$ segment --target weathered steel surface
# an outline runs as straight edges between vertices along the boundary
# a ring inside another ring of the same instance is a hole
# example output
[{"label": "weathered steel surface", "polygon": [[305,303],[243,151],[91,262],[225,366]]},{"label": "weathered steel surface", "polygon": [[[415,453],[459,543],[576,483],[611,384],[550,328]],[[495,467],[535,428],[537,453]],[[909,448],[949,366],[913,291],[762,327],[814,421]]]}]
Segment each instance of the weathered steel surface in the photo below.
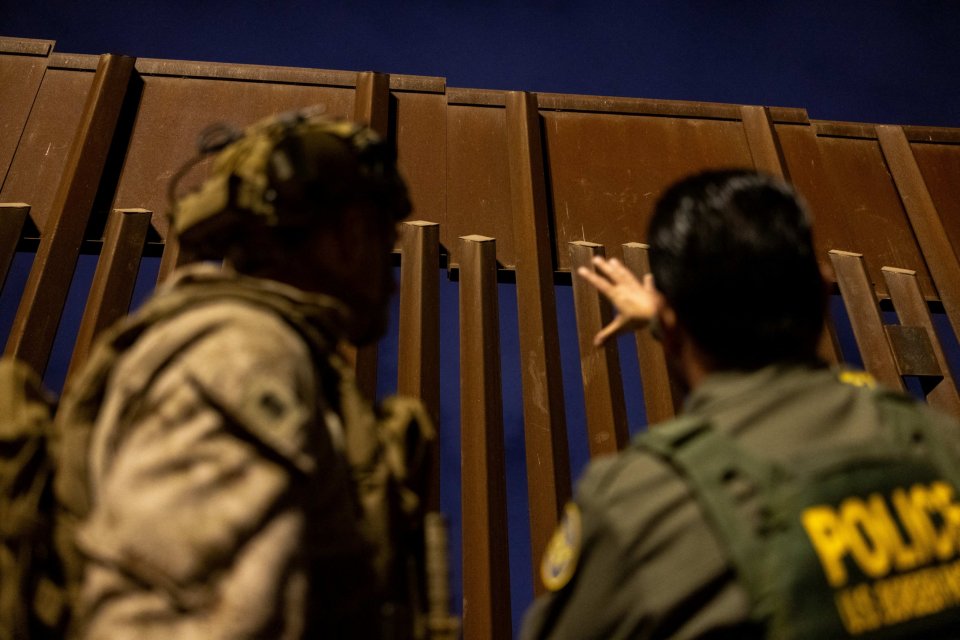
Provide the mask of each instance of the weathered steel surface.
[{"label": "weathered steel surface", "polygon": [[365,124],[382,136],[388,138],[390,131],[389,105],[390,97],[389,87],[390,79],[388,74],[369,72],[362,72],[357,74],[356,87],[356,94],[354,102],[353,120]]},{"label": "weathered steel surface", "polygon": [[16,150],[21,140],[27,120],[36,98],[47,66],[48,56],[53,44],[52,41],[0,38],[0,188],[3,185]]},{"label": "weathered steel surface", "polygon": [[[389,136],[389,75],[370,72],[357,73],[356,88],[352,120],[366,124],[384,138]],[[357,348],[354,364],[357,385],[368,398],[375,399],[377,394],[377,380],[379,363],[378,352],[378,343],[374,342]]]},{"label": "weathered steel surface", "polygon": [[[683,391],[678,382],[670,375],[665,352],[660,342],[656,340],[649,330],[636,331],[635,337],[648,424],[653,425],[673,418],[681,409],[683,398]],[[622,246],[625,265],[639,278],[650,272],[648,250],[648,246],[640,243],[627,243]]]},{"label": "weathered steel surface", "polygon": [[741,115],[748,146],[756,169],[782,179],[786,177],[782,153],[774,133],[773,124],[768,108],[757,106],[745,106],[741,107]]},{"label": "weathered steel surface", "polygon": [[[877,132],[881,147],[917,240],[919,244],[936,287],[936,292],[943,304],[955,332],[960,336],[960,263],[925,183],[908,141],[902,129],[894,126],[877,126]],[[954,197],[960,196],[958,184],[954,182]]]},{"label": "weathered steel surface", "polygon": [[75,343],[67,374],[67,383],[86,361],[93,343],[99,333],[122,317],[127,313],[135,286],[141,258],[150,224],[151,212],[143,209],[115,210],[110,215],[104,236],[103,244]]},{"label": "weathered steel surface", "polygon": [[16,146],[16,150],[7,169],[0,193],[0,202],[28,202],[31,206],[31,218],[38,229],[44,231],[60,186],[68,169],[68,157],[82,123],[85,105],[95,76],[95,67],[65,70],[66,69],[47,68]]},{"label": "weathered steel surface", "polygon": [[[421,398],[435,425],[439,425],[440,410],[439,283],[439,224],[422,221],[413,221],[400,224],[400,244],[401,258],[397,393]],[[425,497],[427,511],[438,511],[440,498],[439,445],[436,441],[430,463],[428,493]]]},{"label": "weathered steel surface", "polygon": [[2,203],[0,207],[0,291],[2,291],[6,278],[29,213],[30,205],[23,203]]},{"label": "weathered steel surface", "polygon": [[158,285],[167,279],[174,270],[183,263],[178,239],[174,233],[168,233],[167,237],[164,243],[162,255],[157,277],[157,283]]},{"label": "weathered steel surface", "polygon": [[106,55],[101,57],[84,109],[82,121],[71,147],[63,177],[57,189],[49,220],[43,229],[43,235],[7,343],[7,353],[19,357],[39,372],[44,371],[71,281],[78,254],[126,92],[133,72],[134,60],[126,57]]},{"label": "weathered steel surface", "polygon": [[[932,133],[921,141],[910,141],[910,147],[930,197],[954,254],[960,256],[960,139],[960,130],[949,130],[953,135],[949,136],[942,132],[934,139]],[[921,239],[921,248],[926,251],[923,241]],[[908,133],[908,128],[904,127],[904,133]],[[895,163],[890,162],[892,171]]]},{"label": "weathered steel surface", "polygon": [[600,114],[572,110],[543,111],[543,125],[547,150],[555,233],[555,249],[560,269],[572,268],[566,247],[569,242],[588,240],[618,249],[626,241],[644,242],[654,204],[669,185],[680,178],[700,170],[733,167],[752,167],[754,163],[737,108],[733,113],[738,118],[729,120],[623,114]]},{"label": "weathered steel surface", "polygon": [[[817,217],[815,231],[831,235],[829,249],[839,248],[864,255],[866,259],[869,279],[880,297],[886,295],[885,284],[880,269],[884,264],[916,270],[921,289],[926,297],[935,297],[936,293],[928,269],[884,156],[873,128],[862,131],[858,129],[850,133],[870,133],[869,138],[840,135],[824,135],[825,130],[835,133],[847,133],[845,129],[827,128],[824,123],[816,123],[817,143],[824,162],[824,169],[836,187],[833,193],[833,210],[824,216]],[[827,231],[831,226],[842,230]]]},{"label": "weathered steel surface", "polygon": [[505,109],[501,107],[449,104],[446,117],[447,199],[445,215],[441,221],[441,243],[450,250],[450,264],[455,267],[459,262],[459,246],[457,238],[469,234],[480,234],[498,239],[497,257],[502,267],[513,268],[516,257],[513,238],[513,223],[511,219],[510,182],[505,124]]},{"label": "weathered steel surface", "polygon": [[[586,413],[590,457],[613,453],[623,448],[629,439],[624,394],[616,341],[612,340],[602,347],[593,346],[593,339],[596,333],[612,320],[612,312],[609,304],[595,288],[581,278],[574,276],[573,287]],[[605,254],[602,245],[586,242],[572,242],[569,247],[571,268],[575,271],[580,265],[593,270],[592,257]]]},{"label": "weathered steel surface", "polygon": [[[394,131],[398,157],[398,166],[407,183],[414,210],[412,215],[419,219],[443,223],[447,214],[447,167],[446,154],[447,146],[445,121],[446,117],[446,96],[441,92],[429,93],[402,92],[394,90],[391,96],[392,106],[395,110]],[[447,238],[448,246],[456,245]]]},{"label": "weathered steel surface", "polygon": [[830,252],[840,290],[866,370],[872,374],[878,381],[892,388],[901,390],[905,388],[889,343],[872,285],[869,281],[862,254],[835,250]]},{"label": "weathered steel surface", "polygon": [[506,95],[507,140],[514,241],[517,251],[515,268],[521,366],[528,496],[535,592],[540,594],[543,590],[538,563],[557,524],[561,509],[570,496],[571,486],[555,295],[554,291],[552,249],[536,94],[512,92]]},{"label": "weathered steel surface", "polygon": [[461,439],[461,500],[463,528],[463,621],[464,639],[471,640],[511,638],[509,563],[507,534],[502,401],[496,266],[496,244],[492,238],[474,235],[460,238],[460,351]]},{"label": "weathered steel surface", "polygon": [[900,374],[904,376],[941,377],[941,370],[934,353],[930,335],[924,327],[897,325],[883,325]]},{"label": "weathered steel surface", "polygon": [[796,189],[805,198],[813,218],[814,239],[818,261],[833,282],[832,265],[828,252],[835,247],[850,247],[852,241],[849,230],[837,219],[844,215],[840,193],[841,188],[828,170],[817,139],[816,129],[808,124],[787,124],[778,122],[774,125],[777,141],[783,155],[785,173]]},{"label": "weathered steel surface", "polygon": [[943,376],[941,380],[927,392],[927,400],[931,405],[960,418],[960,400],[956,383],[932,322],[930,311],[922,295],[916,280],[916,274],[912,271],[888,267],[884,267],[883,272],[899,322],[904,325],[923,330],[927,338],[936,366],[935,372],[928,362],[924,366],[930,375]]}]

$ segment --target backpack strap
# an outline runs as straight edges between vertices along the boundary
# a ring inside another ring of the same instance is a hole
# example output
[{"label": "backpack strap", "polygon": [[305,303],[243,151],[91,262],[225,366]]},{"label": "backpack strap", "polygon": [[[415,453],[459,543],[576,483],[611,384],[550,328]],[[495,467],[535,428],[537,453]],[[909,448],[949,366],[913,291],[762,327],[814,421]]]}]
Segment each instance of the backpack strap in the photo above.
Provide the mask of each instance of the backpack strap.
[{"label": "backpack strap", "polygon": [[760,520],[751,521],[742,510],[742,504],[750,497],[759,493],[761,506],[769,503],[770,489],[783,471],[777,466],[750,455],[725,434],[713,428],[704,417],[685,416],[664,425],[655,427],[635,440],[634,445],[649,451],[671,466],[686,482],[704,513],[706,519],[729,555],[740,582],[755,603],[763,601],[762,565],[756,556],[761,541]]}]

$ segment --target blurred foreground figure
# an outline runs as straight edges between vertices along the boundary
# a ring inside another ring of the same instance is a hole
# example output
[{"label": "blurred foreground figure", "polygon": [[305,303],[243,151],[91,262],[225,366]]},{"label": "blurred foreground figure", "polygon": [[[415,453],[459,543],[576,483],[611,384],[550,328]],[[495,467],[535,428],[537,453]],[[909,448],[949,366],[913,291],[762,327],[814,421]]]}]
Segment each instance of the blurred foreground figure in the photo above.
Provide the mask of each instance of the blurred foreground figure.
[{"label": "blurred foreground figure", "polygon": [[[360,346],[378,338],[386,327],[387,305],[393,286],[390,257],[398,223],[411,209],[391,148],[367,128],[302,112],[268,118],[241,134],[222,129],[201,146],[217,152],[210,178],[197,190],[176,200],[170,219],[184,253],[197,262],[179,269],[138,312],[106,333],[57,415],[60,462],[54,488],[66,514],[58,534],[74,605],[73,633],[88,638],[407,638],[411,632],[409,559],[397,539],[414,533],[418,514],[418,466],[432,431],[417,403],[394,398],[376,409],[360,396],[338,348],[344,340]],[[93,423],[87,432],[74,425]]]},{"label": "blurred foreground figure", "polygon": [[825,289],[814,253],[808,214],[788,185],[746,170],[694,175],[669,189],[655,208],[648,235],[652,276],[640,283],[618,260],[597,259],[596,270],[579,272],[615,304],[620,315],[597,335],[598,344],[621,332],[651,326],[663,344],[676,376],[690,390],[682,416],[638,437],[624,452],[590,464],[543,559],[542,578],[551,593],[537,601],[525,619],[524,638],[953,638],[960,633],[960,425],[899,394],[879,389],[865,372],[833,371],[817,361],[816,348],[824,319]]}]

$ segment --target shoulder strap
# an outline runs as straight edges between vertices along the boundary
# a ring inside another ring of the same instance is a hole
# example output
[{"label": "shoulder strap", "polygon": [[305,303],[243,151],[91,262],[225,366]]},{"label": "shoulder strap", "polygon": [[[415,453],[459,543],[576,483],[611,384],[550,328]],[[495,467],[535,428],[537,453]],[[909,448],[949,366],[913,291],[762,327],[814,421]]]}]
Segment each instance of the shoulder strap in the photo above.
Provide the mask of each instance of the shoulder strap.
[{"label": "shoulder strap", "polygon": [[[635,440],[635,445],[647,449],[672,466],[677,473],[687,481],[705,516],[728,553],[741,581],[755,603],[760,601],[762,588],[761,563],[756,561],[757,546],[760,542],[759,522],[752,522],[746,518],[740,508],[743,501],[756,492],[761,492],[761,503],[767,503],[770,489],[782,472],[779,467],[748,454],[728,436],[711,427],[706,419],[689,415],[655,428]],[[733,491],[734,485],[738,480],[750,490],[745,493]]]},{"label": "shoulder strap", "polygon": [[890,431],[895,444],[904,448],[923,446],[923,451],[933,463],[939,472],[956,487],[960,490],[960,463],[951,447],[947,445],[933,427],[929,418],[919,411],[915,400],[908,396],[886,390],[876,390],[876,394],[878,407],[882,422]]}]

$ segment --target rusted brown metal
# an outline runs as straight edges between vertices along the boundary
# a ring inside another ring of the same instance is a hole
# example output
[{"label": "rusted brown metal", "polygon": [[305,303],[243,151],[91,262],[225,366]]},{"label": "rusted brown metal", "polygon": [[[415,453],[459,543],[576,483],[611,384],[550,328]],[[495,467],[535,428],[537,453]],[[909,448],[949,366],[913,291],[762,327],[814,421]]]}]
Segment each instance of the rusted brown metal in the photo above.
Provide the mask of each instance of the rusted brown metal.
[{"label": "rusted brown metal", "polygon": [[29,214],[30,205],[23,203],[0,203],[0,291],[4,284],[27,218]]},{"label": "rusted brown metal", "polygon": [[928,370],[928,375],[943,377],[933,388],[927,391],[927,400],[931,405],[960,418],[960,398],[955,381],[933,325],[929,309],[923,297],[916,280],[916,274],[911,270],[883,267],[883,272],[899,322],[904,325],[923,330],[927,338],[935,363],[937,371],[928,363],[917,367],[916,375],[923,375],[922,369]]},{"label": "rusted brown metal", "polygon": [[[606,114],[614,114],[734,120],[741,118],[741,105],[720,103],[599,96],[543,93],[539,95],[540,110],[575,110]],[[769,107],[771,114],[777,121],[794,122],[805,122],[807,117],[805,110],[799,108],[783,107]]]},{"label": "rusted brown metal", "polygon": [[[505,132],[505,111],[504,107],[449,104],[446,113],[446,210],[441,221],[441,243],[449,249],[450,267],[459,264],[459,244],[456,238],[469,234],[479,234],[497,238],[498,261],[506,268],[513,268],[516,256],[513,244],[513,224],[511,213],[509,164],[504,159],[509,157]],[[502,104],[503,92],[498,92]]]},{"label": "rusted brown metal", "polygon": [[134,68],[134,59],[121,56],[105,55],[101,57],[85,107],[82,121],[69,154],[65,174],[59,185],[50,218],[42,231],[41,242],[7,343],[6,352],[20,358],[39,372],[45,369],[73,273],[80,246],[123,102]]},{"label": "rusted brown metal", "polygon": [[939,295],[955,333],[960,334],[960,262],[943,225],[902,128],[895,126],[877,126],[876,130],[880,145],[912,227]]},{"label": "rusted brown metal", "polygon": [[868,278],[862,254],[836,250],[832,250],[830,253],[840,290],[866,370],[880,382],[891,388],[901,390],[905,388],[886,334],[873,288]]},{"label": "rusted brown metal", "polygon": [[[30,101],[20,106],[27,111],[21,114],[26,120],[22,127],[16,126],[15,138],[6,139],[11,146],[7,150],[13,154],[8,166],[1,167],[5,175],[0,193],[0,202],[28,202],[31,206],[30,216],[37,228],[44,230],[57,195],[57,191],[67,172],[68,158],[84,116],[84,109],[95,77],[96,59],[91,67],[66,70],[52,67],[52,57],[42,74],[38,89],[29,95]],[[20,78],[7,87],[0,87],[0,94],[13,89],[24,81]],[[19,99],[15,97],[9,108],[13,108]]]},{"label": "rusted brown metal", "polygon": [[157,277],[157,284],[164,282],[176,268],[182,264],[182,255],[180,251],[179,241],[174,232],[168,232],[164,243],[162,255]]},{"label": "rusted brown metal", "polygon": [[663,115],[656,117],[620,113],[608,114],[574,110],[577,101],[571,97],[571,110],[541,111],[550,173],[550,197],[553,209],[557,267],[562,270],[571,268],[567,243],[577,241],[595,241],[617,251],[625,241],[644,242],[655,202],[673,182],[701,170],[735,167],[752,167],[754,162],[737,106],[727,110],[730,120]]},{"label": "rusted brown metal", "polygon": [[759,170],[782,179],[786,178],[785,167],[768,108],[760,106],[750,106],[746,105],[741,107],[741,115],[745,134],[755,168]]},{"label": "rusted brown metal", "polygon": [[[573,276],[573,288],[586,414],[589,448],[591,457],[612,453],[621,449],[627,444],[629,436],[626,420],[626,409],[616,341],[612,340],[602,347],[594,347],[593,342],[594,335],[612,319],[612,311],[608,302],[588,283],[581,278]],[[571,268],[574,272],[579,266],[593,270],[592,257],[604,254],[603,245],[587,242],[572,242],[569,247]]]},{"label": "rusted brown metal", "polygon": [[922,175],[923,182],[930,196],[954,253],[960,255],[960,198],[957,193],[960,182],[960,129],[928,131],[928,136],[918,140],[911,136],[913,128],[903,127],[904,133],[910,142],[910,148]]},{"label": "rusted brown metal", "polygon": [[840,346],[835,327],[830,317],[829,309],[827,309],[827,314],[817,347],[817,356],[823,361],[831,365],[836,365],[840,363],[842,359]]},{"label": "rusted brown metal", "polygon": [[825,135],[824,131],[833,130],[818,122],[816,126],[818,147],[824,163],[825,176],[821,176],[821,184],[835,183],[831,213],[817,218],[818,227],[814,231],[821,234],[827,227],[841,227],[843,232],[834,232],[830,249],[839,247],[865,256],[869,277],[879,297],[886,297],[885,282],[880,271],[880,266],[889,265],[915,270],[922,290],[927,298],[936,297],[936,291],[915,234],[874,129],[870,127],[857,129],[858,136]]},{"label": "rusted brown metal", "polygon": [[52,50],[55,41],[50,40],[18,38],[0,37],[0,53],[7,53],[20,55],[41,56],[48,56]]},{"label": "rusted brown metal", "polygon": [[47,64],[47,57],[52,46],[52,41],[0,38],[0,121],[3,125],[0,129],[0,187],[4,183],[17,147],[21,140],[28,117],[36,99]]},{"label": "rusted brown metal", "polygon": [[104,236],[103,244],[75,343],[67,374],[67,383],[86,361],[94,341],[99,333],[125,315],[129,308],[150,223],[151,212],[143,209],[117,210],[111,213]]},{"label": "rusted brown metal", "polygon": [[560,359],[560,351],[553,278],[552,241],[550,232],[537,100],[536,94],[509,92],[506,104],[508,158],[510,170],[511,205],[516,250],[516,281],[528,494],[535,594],[543,593],[544,587],[537,567],[558,521],[560,512],[571,493],[569,458]]},{"label": "rusted brown metal", "polygon": [[463,627],[465,640],[485,640],[511,637],[511,616],[504,457],[502,401],[495,241],[491,238],[473,235],[460,238],[460,332],[461,474],[463,546]]},{"label": "rusted brown metal", "polygon": [[[401,394],[421,398],[435,425],[439,425],[440,409],[439,372],[440,368],[439,325],[439,224],[423,221],[411,221],[400,224],[400,239],[401,261],[397,391]],[[438,511],[440,498],[439,445],[439,440],[434,445],[428,475],[428,492],[424,499],[428,511]]]},{"label": "rusted brown metal", "polygon": [[[670,374],[665,353],[661,343],[655,339],[649,330],[637,331],[635,337],[648,424],[653,425],[673,418],[681,408],[684,394],[680,386]],[[641,243],[627,243],[622,246],[624,263],[639,279],[650,272],[648,250],[648,246]]]},{"label": "rusted brown metal", "polygon": [[900,374],[904,376],[936,377],[941,378],[941,371],[932,347],[930,335],[923,327],[898,325],[883,325]]},{"label": "rusted brown metal", "polygon": [[[365,124],[384,137],[388,135],[389,129],[389,75],[370,72],[362,72],[357,74],[353,116],[354,120]],[[357,347],[354,362],[357,386],[369,399],[375,399],[377,394],[377,381],[379,362],[377,342]]]},{"label": "rusted brown metal", "polygon": [[389,92],[390,78],[388,74],[369,72],[361,72],[357,74],[355,103],[354,108],[354,120],[365,124],[382,136],[387,136],[389,132]]},{"label": "rusted brown metal", "polygon": [[446,97],[442,92],[420,93],[394,91],[391,96],[391,109],[395,107],[396,117],[393,134],[396,141],[398,166],[405,179],[414,208],[413,215],[420,219],[443,223],[447,214],[447,151],[446,127],[438,124],[445,122],[447,115]]}]

